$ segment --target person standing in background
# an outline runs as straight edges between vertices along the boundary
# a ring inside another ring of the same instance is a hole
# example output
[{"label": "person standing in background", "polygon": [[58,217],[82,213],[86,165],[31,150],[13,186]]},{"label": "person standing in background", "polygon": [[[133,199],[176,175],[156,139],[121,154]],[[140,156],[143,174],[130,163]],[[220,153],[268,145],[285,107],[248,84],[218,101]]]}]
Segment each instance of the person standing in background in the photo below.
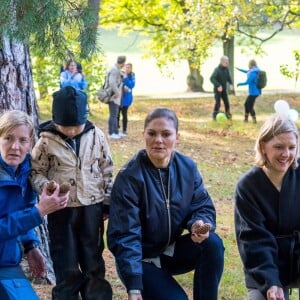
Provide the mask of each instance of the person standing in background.
[{"label": "person standing in background", "polygon": [[61,88],[68,86],[74,87],[75,89],[84,90],[87,88],[87,82],[84,73],[82,73],[82,67],[79,71],[77,67],[78,66],[77,62],[71,59],[67,61],[65,70],[61,72],[60,77],[60,82]]},{"label": "person standing in background", "polygon": [[110,70],[107,76],[108,78],[108,85],[111,89],[113,94],[112,93],[111,101],[108,103],[109,107],[109,118],[108,122],[109,138],[112,139],[120,139],[119,131],[118,126],[118,120],[119,108],[121,104],[123,85],[123,79],[124,75],[122,71],[126,61],[126,56],[119,56],[116,63]]},{"label": "person standing in background", "polygon": [[216,120],[216,115],[220,112],[221,100],[222,98],[224,105],[225,109],[225,113],[228,119],[229,119],[233,118],[230,112],[230,105],[227,90],[227,83],[231,84],[229,86],[230,90],[233,90],[233,84],[230,73],[228,68],[229,62],[229,58],[226,56],[222,56],[220,60],[220,63],[218,67],[216,67],[213,73],[210,78],[210,80],[214,86],[214,91],[215,103],[214,107],[213,114],[212,113],[213,120]]},{"label": "person standing in background", "polygon": [[119,107],[118,122],[118,128],[120,128],[120,116],[122,113],[122,129],[123,129],[122,133],[118,133],[122,136],[127,136],[128,113],[129,106],[131,105],[133,101],[133,97],[132,90],[135,86],[135,75],[133,71],[132,70],[132,64],[128,62],[125,66],[125,76],[123,82],[123,95],[120,108]]},{"label": "person standing in background", "polygon": [[257,88],[258,76],[258,72],[260,71],[255,60],[253,60],[253,59],[249,61],[249,70],[242,69],[240,68],[235,68],[243,73],[247,73],[247,79],[245,82],[241,82],[237,84],[237,87],[245,85],[248,85],[248,95],[246,99],[244,104],[245,114],[244,122],[248,122],[249,113],[250,114],[254,123],[256,123],[256,114],[254,109],[254,105],[257,97],[262,94],[261,93],[261,89]]}]

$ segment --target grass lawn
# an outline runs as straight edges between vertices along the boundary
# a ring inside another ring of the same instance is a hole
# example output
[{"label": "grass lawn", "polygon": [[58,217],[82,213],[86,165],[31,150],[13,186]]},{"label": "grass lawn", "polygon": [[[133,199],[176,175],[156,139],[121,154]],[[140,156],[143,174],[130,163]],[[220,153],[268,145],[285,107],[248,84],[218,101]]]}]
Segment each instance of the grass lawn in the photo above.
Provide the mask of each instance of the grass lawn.
[{"label": "grass lawn", "polygon": [[[117,173],[121,166],[138,150],[144,147],[141,133],[143,129],[143,121],[147,113],[154,107],[163,106],[173,109],[179,117],[179,131],[181,135],[177,150],[192,157],[196,161],[204,179],[207,188],[214,202],[217,212],[217,232],[223,239],[226,248],[225,253],[225,266],[220,288],[219,299],[228,300],[241,300],[246,299],[246,292],[241,264],[237,250],[233,224],[233,196],[235,185],[239,177],[252,166],[254,154],[253,149],[258,130],[266,117],[274,112],[273,105],[277,99],[286,99],[292,108],[300,111],[300,95],[292,94],[261,95],[257,100],[256,107],[258,124],[243,123],[243,106],[245,95],[237,96],[230,96],[233,118],[231,122],[218,123],[211,120],[211,113],[214,101],[211,97],[187,99],[172,99],[142,100],[136,99],[129,111],[129,136],[117,141],[109,141],[115,164],[115,173]],[[115,272],[113,257],[106,249],[105,256],[107,263],[107,274],[114,291],[114,299],[128,299],[125,291]],[[90,103],[92,113],[90,119],[107,133],[108,106],[98,103]],[[189,273],[177,277],[191,298],[193,273]],[[50,118],[51,106],[49,102],[39,102],[41,117],[43,121]],[[50,287],[35,285],[42,299],[50,299]],[[296,299],[297,291],[293,291],[292,299]]]}]

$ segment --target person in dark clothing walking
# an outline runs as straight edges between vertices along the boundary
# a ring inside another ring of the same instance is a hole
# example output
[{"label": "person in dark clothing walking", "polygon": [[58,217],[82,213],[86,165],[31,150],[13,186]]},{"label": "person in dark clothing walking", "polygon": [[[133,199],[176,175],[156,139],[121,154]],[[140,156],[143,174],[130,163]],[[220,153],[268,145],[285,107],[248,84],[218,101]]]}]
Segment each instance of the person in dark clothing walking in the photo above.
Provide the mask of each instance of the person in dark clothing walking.
[{"label": "person in dark clothing walking", "polygon": [[229,62],[229,58],[226,56],[222,56],[218,67],[216,67],[213,73],[210,78],[210,80],[214,86],[214,90],[215,104],[212,117],[216,121],[216,117],[220,110],[221,102],[221,98],[223,101],[225,109],[225,113],[228,119],[229,119],[233,118],[230,112],[230,105],[227,90],[227,83],[231,84],[229,86],[230,90],[233,90],[233,84],[230,73],[228,68]]},{"label": "person in dark clothing walking", "polygon": [[250,60],[249,63],[249,70],[245,70],[240,68],[235,68],[243,73],[247,73],[247,81],[243,82],[237,84],[237,87],[245,85],[248,85],[248,95],[244,104],[245,112],[245,117],[244,122],[248,122],[248,117],[250,113],[251,116],[254,124],[255,122],[256,124],[256,114],[254,108],[255,101],[258,96],[261,95],[261,91],[262,90],[257,87],[259,69],[255,60]]}]

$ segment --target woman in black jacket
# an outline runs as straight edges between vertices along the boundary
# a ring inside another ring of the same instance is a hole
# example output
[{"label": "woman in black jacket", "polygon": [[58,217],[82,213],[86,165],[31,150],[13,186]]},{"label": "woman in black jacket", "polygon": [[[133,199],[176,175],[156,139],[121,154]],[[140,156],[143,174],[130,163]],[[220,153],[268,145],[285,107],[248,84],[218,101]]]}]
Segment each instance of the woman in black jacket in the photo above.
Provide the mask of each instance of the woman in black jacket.
[{"label": "woman in black jacket", "polygon": [[256,165],[241,178],[237,184],[235,196],[235,226],[237,242],[244,268],[246,284],[250,300],[260,300],[264,299],[273,300],[288,300],[288,289],[299,277],[299,240],[300,220],[299,216],[300,208],[300,195],[299,191],[300,173],[297,160],[298,154],[298,130],[293,121],[281,115],[275,114],[268,119],[262,127],[255,145],[256,154],[255,159]]},{"label": "woman in black jacket", "polygon": [[205,187],[196,165],[191,159],[175,151],[175,146],[178,139],[178,121],[174,112],[165,108],[158,108],[149,113],[145,121],[143,137],[147,148],[138,152],[117,175],[111,195],[110,215],[108,227],[108,245],[116,259],[117,267],[120,277],[127,289],[129,300],[184,300],[188,300],[187,295],[172,275],[185,273],[194,270],[194,299],[201,300],[217,300],[218,288],[223,269],[223,260],[224,248],[221,240],[215,232],[215,209],[211,199]]}]

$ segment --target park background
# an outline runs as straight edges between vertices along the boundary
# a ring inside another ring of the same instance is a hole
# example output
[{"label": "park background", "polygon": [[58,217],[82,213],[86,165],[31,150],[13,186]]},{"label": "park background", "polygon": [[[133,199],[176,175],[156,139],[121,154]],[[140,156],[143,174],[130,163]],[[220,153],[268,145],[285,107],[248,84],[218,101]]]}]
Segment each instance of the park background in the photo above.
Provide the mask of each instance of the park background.
[{"label": "park background", "polygon": [[[128,137],[117,141],[109,141],[115,166],[115,174],[128,159],[138,150],[144,147],[142,136],[143,121],[148,111],[158,106],[165,106],[174,110],[178,114],[180,125],[180,141],[177,147],[178,151],[190,156],[195,160],[203,176],[205,184],[214,202],[217,212],[217,231],[224,241],[225,247],[225,262],[224,271],[220,287],[219,300],[247,300],[247,294],[244,284],[244,276],[236,245],[233,222],[234,190],[237,179],[253,165],[253,148],[259,128],[266,118],[274,112],[274,104],[279,98],[287,101],[292,109],[300,110],[300,99],[299,86],[295,86],[295,81],[284,77],[279,70],[280,64],[288,64],[293,68],[295,63],[292,52],[300,43],[300,35],[298,30],[287,31],[277,36],[264,45],[266,55],[262,57],[256,57],[250,54],[244,54],[242,48],[236,47],[235,52],[235,66],[246,68],[249,59],[256,58],[260,67],[268,72],[268,84],[263,93],[257,100],[256,107],[258,124],[243,123],[243,105],[247,92],[247,88],[240,88],[236,91],[236,95],[230,95],[233,117],[233,121],[213,122],[211,116],[214,101],[209,76],[218,63],[222,53],[222,45],[215,45],[211,57],[203,64],[204,87],[207,93],[186,92],[186,77],[189,70],[183,61],[173,67],[173,78],[162,75],[156,65],[154,60],[142,58],[143,54],[138,42],[141,38],[133,34],[125,37],[119,36],[116,31],[102,31],[102,45],[107,70],[114,63],[118,55],[126,55],[129,61],[133,63],[136,80],[136,86],[133,91],[135,100],[129,111],[129,120]],[[106,249],[104,253],[106,263],[108,279],[112,285],[114,293],[114,300],[127,300],[126,292],[116,273],[114,260],[110,252]],[[108,106],[97,101],[91,101],[91,112],[90,119],[107,134]],[[38,101],[41,119],[46,120],[51,118],[51,99],[42,99]],[[177,277],[192,300],[192,280],[193,272]],[[34,284],[42,300],[51,299],[51,286]],[[235,83],[245,80],[245,74],[235,72]],[[298,291],[294,290],[291,299],[297,299]],[[99,85],[101,80],[99,76]]]},{"label": "park background", "polygon": [[[117,55],[126,55],[128,62],[132,62],[137,82],[134,92],[134,96],[138,97],[176,97],[189,96],[191,97],[206,96],[202,93],[195,93],[191,92],[186,94],[187,87],[186,82],[187,75],[189,74],[188,66],[186,61],[179,61],[176,65],[167,65],[172,71],[172,76],[167,76],[158,68],[154,59],[147,59],[143,58],[143,49],[139,46],[144,37],[139,36],[138,33],[132,33],[126,36],[119,36],[116,30],[107,30],[101,29],[101,42],[105,59],[106,68],[110,67],[115,63]],[[249,60],[254,58],[257,62],[259,67],[267,72],[268,80],[267,86],[264,90],[264,94],[277,91],[300,91],[300,84],[295,84],[295,80],[285,77],[280,71],[280,65],[287,64],[292,71],[295,67],[295,60],[292,51],[297,50],[300,44],[300,29],[285,30],[263,44],[264,54],[256,55],[245,47],[235,46],[235,61],[233,66],[247,69]],[[212,93],[212,85],[209,78],[212,73],[214,68],[219,64],[220,57],[223,55],[221,43],[215,43],[215,45],[211,50],[211,55],[204,63],[201,72],[204,78],[204,89],[208,92]],[[234,72],[235,83],[245,81],[246,75],[236,70]],[[247,90],[247,87],[239,87],[235,92],[244,94]]]}]

